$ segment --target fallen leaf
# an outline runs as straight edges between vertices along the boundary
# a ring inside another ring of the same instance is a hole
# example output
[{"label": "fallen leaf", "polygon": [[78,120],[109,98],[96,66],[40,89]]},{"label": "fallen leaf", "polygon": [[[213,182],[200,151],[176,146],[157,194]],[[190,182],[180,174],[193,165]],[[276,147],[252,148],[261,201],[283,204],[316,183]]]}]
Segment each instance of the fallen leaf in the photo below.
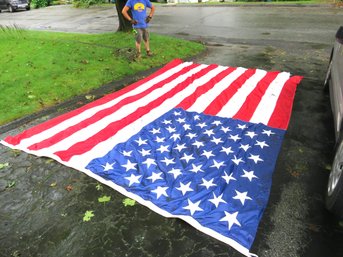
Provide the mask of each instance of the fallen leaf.
[{"label": "fallen leaf", "polygon": [[56,187],[57,183],[58,182],[54,182],[50,184],[50,187]]},{"label": "fallen leaf", "polygon": [[72,185],[67,185],[65,188],[68,192],[72,191],[73,189]]},{"label": "fallen leaf", "polygon": [[103,196],[99,198],[98,197],[98,202],[102,203],[106,203],[106,202],[110,201],[111,197],[109,196]]},{"label": "fallen leaf", "polygon": [[103,186],[101,184],[97,184],[96,187],[97,191],[103,190]]},{"label": "fallen leaf", "polygon": [[15,186],[16,182],[14,181],[10,181],[9,183],[8,181],[6,188],[11,188]]},{"label": "fallen leaf", "polygon": [[0,163],[0,169],[2,169],[9,166],[9,163]]},{"label": "fallen leaf", "polygon": [[84,215],[83,220],[84,222],[92,220],[90,219],[95,216],[93,213],[95,211],[91,211],[87,210]]},{"label": "fallen leaf", "polygon": [[84,97],[88,100],[94,100],[95,99],[95,95],[87,95]]},{"label": "fallen leaf", "polygon": [[123,201],[123,203],[125,207],[130,206],[134,206],[136,202],[135,200],[129,198],[125,198]]}]

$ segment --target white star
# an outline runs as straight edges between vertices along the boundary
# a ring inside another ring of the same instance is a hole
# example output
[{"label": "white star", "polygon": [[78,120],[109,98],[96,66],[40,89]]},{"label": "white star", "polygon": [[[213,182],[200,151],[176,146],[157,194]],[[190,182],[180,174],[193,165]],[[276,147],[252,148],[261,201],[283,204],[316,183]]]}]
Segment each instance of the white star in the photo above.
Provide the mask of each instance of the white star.
[{"label": "white star", "polygon": [[160,130],[160,128],[157,129],[153,128],[153,129],[148,132],[150,132],[155,135],[156,134],[161,133]]},{"label": "white star", "polygon": [[233,163],[234,162],[237,166],[238,165],[242,162],[243,163],[245,162],[241,159],[243,158],[237,158],[235,154],[234,156],[234,159],[231,159]]},{"label": "white star", "polygon": [[172,124],[172,121],[170,120],[164,120],[162,123],[166,125],[168,124]]},{"label": "white star", "polygon": [[240,125],[242,124],[238,124],[237,128],[243,130],[247,128],[246,124]]},{"label": "white star", "polygon": [[175,142],[177,139],[181,140],[180,135],[181,134],[174,134],[171,136],[169,137],[172,138]]},{"label": "white star", "polygon": [[145,161],[142,163],[147,165],[147,168],[150,168],[151,165],[157,165],[155,161],[155,159],[149,158],[147,158],[146,161]]},{"label": "white star", "polygon": [[191,126],[188,124],[184,124],[183,126],[184,130],[191,130]]},{"label": "white star", "polygon": [[224,163],[224,161],[220,162],[218,162],[215,160],[213,160],[214,164],[211,166],[209,167],[214,167],[218,169],[222,166],[226,166]]},{"label": "white star", "polygon": [[197,126],[201,128],[203,128],[207,126],[205,122],[201,123],[200,123],[195,126]]},{"label": "white star", "polygon": [[247,192],[244,192],[242,193],[236,190],[235,189],[236,194],[237,195],[233,197],[233,199],[240,200],[243,206],[245,202],[245,200],[252,200],[252,197],[251,199],[248,195],[247,197]]},{"label": "white star", "polygon": [[177,145],[174,149],[178,150],[180,152],[184,149],[188,148],[185,146],[185,142],[184,144],[177,144]]},{"label": "white star", "polygon": [[264,147],[269,147],[268,143],[267,145],[265,141],[260,141],[256,140],[257,143],[254,145],[257,145],[261,147],[262,150]]},{"label": "white star", "polygon": [[231,133],[229,139],[234,140],[236,143],[236,141],[242,139],[237,135],[239,134],[235,135],[231,135]]},{"label": "white star", "polygon": [[262,161],[261,162],[264,160],[260,158],[259,155],[256,155],[250,154],[250,157],[247,158],[250,159],[254,161],[256,165],[257,162],[258,164],[258,161]]},{"label": "white star", "polygon": [[159,199],[161,195],[165,195],[163,196],[168,197],[168,193],[167,195],[166,190],[169,188],[167,187],[163,187],[159,186],[155,189],[150,191],[157,194],[157,199]]},{"label": "white star", "polygon": [[241,175],[241,177],[243,177],[248,178],[250,182],[251,182],[253,178],[258,178],[258,177],[254,175],[254,171],[247,171],[243,169],[244,175]]},{"label": "white star", "polygon": [[193,164],[192,164],[192,168],[193,167],[190,171],[195,172],[193,173],[201,172],[205,172],[201,169],[202,165],[195,166],[197,165]]},{"label": "white star", "polygon": [[189,134],[185,135],[191,139],[194,139],[192,138],[197,137],[197,134],[196,133],[187,133]]},{"label": "white star", "polygon": [[228,156],[230,153],[234,153],[234,151],[232,151],[231,147],[225,148],[227,147],[222,147],[222,150],[219,152],[225,152]]},{"label": "white star", "polygon": [[238,212],[233,213],[229,213],[225,211],[223,212],[225,212],[225,216],[221,219],[219,220],[222,221],[227,221],[228,223],[228,229],[230,230],[233,225],[235,224],[239,226],[241,226],[241,225],[237,219]]},{"label": "white star", "polygon": [[217,145],[220,143],[222,143],[224,142],[220,139],[222,138],[219,138],[213,137],[212,140],[209,140]]},{"label": "white star", "polygon": [[132,173],[130,177],[125,177],[125,179],[129,180],[129,186],[130,186],[135,183],[139,183],[138,184],[140,183],[139,178],[143,176],[141,175],[137,175],[137,176],[133,174]]},{"label": "white star", "polygon": [[197,146],[195,147],[200,148],[200,147],[205,145],[204,144],[203,142],[200,142],[196,140],[192,145]]},{"label": "white star", "polygon": [[213,131],[213,129],[208,129],[210,130],[205,130],[205,132],[202,132],[205,134],[209,136],[210,138],[210,136],[215,134]]},{"label": "white star", "polygon": [[131,157],[132,151],[125,151],[125,150],[122,152],[123,156],[127,157]]},{"label": "white star", "polygon": [[241,143],[239,148],[244,150],[245,152],[250,148],[252,147],[248,144],[244,145],[242,144]]},{"label": "white star", "polygon": [[229,132],[230,131],[232,130],[228,127],[226,127],[222,126],[220,130],[221,130],[225,133]]},{"label": "white star", "polygon": [[268,135],[268,137],[273,134],[276,134],[270,130],[263,130],[262,134],[264,134]]},{"label": "white star", "polygon": [[173,133],[176,132],[176,129],[171,127],[172,126],[169,126],[165,129],[168,130],[169,133]]},{"label": "white star", "polygon": [[152,150],[147,150],[143,149],[140,151],[138,152],[141,153],[142,156],[144,157],[151,154],[150,151]]},{"label": "white star", "polygon": [[216,125],[217,126],[222,124],[222,122],[217,120],[217,121],[212,122],[211,124]]},{"label": "white star", "polygon": [[130,171],[128,170],[132,169],[136,170],[136,167],[134,167],[138,164],[136,163],[131,163],[130,159],[129,161],[128,159],[127,164],[123,165],[120,166],[127,168],[126,169],[126,171]]},{"label": "white star", "polygon": [[208,159],[213,156],[214,156],[216,155],[212,154],[212,151],[209,151],[203,150],[203,153],[201,155],[207,156],[205,157]]},{"label": "white star", "polygon": [[181,191],[184,196],[187,192],[195,191],[191,188],[190,187],[191,182],[190,182],[187,184],[186,185],[181,182],[180,183],[180,187],[176,188],[177,190]]},{"label": "white star", "polygon": [[153,184],[156,180],[163,180],[161,176],[162,174],[162,172],[157,173],[153,172],[152,171],[152,175],[149,177],[146,178],[152,180]]},{"label": "white star", "polygon": [[176,179],[179,175],[183,174],[182,173],[180,169],[175,169],[173,167],[171,171],[169,171],[167,172],[174,175],[174,179]]},{"label": "white star", "polygon": [[199,205],[201,201],[199,199],[199,201],[195,203],[191,202],[188,198],[188,206],[182,208],[184,209],[188,209],[191,213],[192,217],[193,215],[196,211],[202,211],[204,210],[200,208]]},{"label": "white star", "polygon": [[170,151],[168,149],[169,145],[163,146],[165,145],[161,145],[160,148],[156,149],[156,150],[161,152],[159,153],[168,152]]},{"label": "white star", "polygon": [[247,133],[245,135],[250,137],[251,139],[256,136],[258,135],[253,131],[247,131]]},{"label": "white star", "polygon": [[226,201],[222,199],[223,195],[222,193],[220,196],[217,197],[213,192],[213,197],[214,197],[213,199],[209,199],[209,201],[213,203],[216,207],[217,208],[219,207],[217,206],[221,203],[227,203]]},{"label": "white star", "polygon": [[157,136],[155,140],[155,142],[159,143],[163,143],[165,140],[165,138],[163,137],[161,138]]},{"label": "white star", "polygon": [[177,116],[181,116],[181,112],[174,111],[174,115]]},{"label": "white star", "polygon": [[225,171],[224,172],[225,176],[222,176],[222,178],[227,182],[225,183],[229,184],[231,180],[236,180],[232,175],[232,174],[231,172],[229,177]]},{"label": "white star", "polygon": [[164,162],[166,165],[167,166],[171,164],[175,164],[174,158],[170,159],[169,159],[165,157],[163,161],[162,159],[161,162]]},{"label": "white star", "polygon": [[139,146],[146,144],[148,143],[146,141],[148,140],[142,140],[140,136],[138,140],[135,140],[135,142],[137,142]]},{"label": "white star", "polygon": [[213,177],[211,180],[207,181],[206,179],[202,178],[203,183],[199,185],[207,187],[205,188],[208,189],[212,186],[217,186],[217,185],[213,183],[214,179]]},{"label": "white star", "polygon": [[108,171],[113,169],[113,165],[117,162],[111,163],[113,164],[109,164],[107,161],[106,164],[107,165],[101,165],[104,169],[104,171]]},{"label": "white star", "polygon": [[185,152],[183,156],[183,157],[180,158],[180,160],[185,160],[187,164],[190,160],[195,159],[193,156],[193,154],[187,155]]},{"label": "white star", "polygon": [[178,118],[176,121],[180,123],[181,125],[181,123],[185,123],[185,118]]},{"label": "white star", "polygon": [[194,120],[199,120],[200,118],[200,116],[199,115],[195,115],[194,118]]}]

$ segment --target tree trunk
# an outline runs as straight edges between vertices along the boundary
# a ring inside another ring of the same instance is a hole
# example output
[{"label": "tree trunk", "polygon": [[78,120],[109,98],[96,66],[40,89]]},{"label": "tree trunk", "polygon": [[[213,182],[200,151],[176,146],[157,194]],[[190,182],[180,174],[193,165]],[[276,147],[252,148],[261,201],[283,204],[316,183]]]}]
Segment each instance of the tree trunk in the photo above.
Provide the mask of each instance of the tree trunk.
[{"label": "tree trunk", "polygon": [[[116,0],[116,7],[118,15],[119,22],[119,26],[117,31],[130,31],[132,30],[132,26],[130,22],[124,18],[124,17],[122,14],[122,10],[124,7],[127,1],[128,0]],[[131,14],[131,11],[129,9],[129,14],[132,18]]]}]

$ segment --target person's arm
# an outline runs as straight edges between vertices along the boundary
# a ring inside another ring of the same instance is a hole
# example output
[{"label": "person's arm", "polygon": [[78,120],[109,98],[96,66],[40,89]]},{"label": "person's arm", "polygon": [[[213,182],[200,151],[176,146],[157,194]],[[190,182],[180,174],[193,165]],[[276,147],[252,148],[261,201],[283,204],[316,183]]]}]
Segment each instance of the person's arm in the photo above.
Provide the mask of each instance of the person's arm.
[{"label": "person's arm", "polygon": [[153,17],[155,10],[155,9],[154,5],[151,5],[150,12],[148,16],[151,18]]},{"label": "person's arm", "polygon": [[132,23],[135,24],[138,22],[134,20],[129,16],[128,12],[130,8],[128,6],[124,6],[123,10],[122,8],[122,13],[125,18]]}]

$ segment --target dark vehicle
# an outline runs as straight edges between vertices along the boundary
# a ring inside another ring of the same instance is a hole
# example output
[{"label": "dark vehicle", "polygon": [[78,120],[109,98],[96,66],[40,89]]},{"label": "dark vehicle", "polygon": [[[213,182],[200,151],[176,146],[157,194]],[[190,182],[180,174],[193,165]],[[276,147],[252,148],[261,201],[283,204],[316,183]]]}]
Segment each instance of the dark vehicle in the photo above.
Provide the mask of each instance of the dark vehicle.
[{"label": "dark vehicle", "polygon": [[13,12],[20,9],[25,10],[30,10],[30,1],[28,0],[0,0],[0,12],[3,10],[8,10],[9,12]]},{"label": "dark vehicle", "polygon": [[336,40],[331,54],[329,66],[324,84],[325,88],[329,88],[331,105],[334,121],[336,143],[333,163],[330,174],[326,196],[326,208],[335,213],[338,217],[343,218],[343,142],[343,26],[339,28],[336,34]]}]

